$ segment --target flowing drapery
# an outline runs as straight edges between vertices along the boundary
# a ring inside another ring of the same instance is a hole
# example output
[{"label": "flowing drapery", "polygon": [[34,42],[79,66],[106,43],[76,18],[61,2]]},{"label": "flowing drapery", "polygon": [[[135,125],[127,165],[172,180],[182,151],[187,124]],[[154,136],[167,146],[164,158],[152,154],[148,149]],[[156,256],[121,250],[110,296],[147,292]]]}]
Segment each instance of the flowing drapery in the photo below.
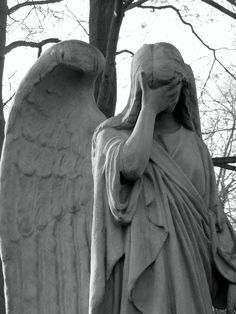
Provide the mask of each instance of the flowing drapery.
[{"label": "flowing drapery", "polygon": [[129,137],[129,132],[112,129],[106,129],[97,134],[94,139],[93,156],[93,169],[95,194],[94,203],[92,235],[90,296],[90,314],[133,314],[137,313],[152,314],[200,314],[210,314],[212,303],[220,308],[225,306],[227,287],[228,282],[236,282],[236,271],[235,240],[232,230],[227,221],[218,201],[212,164],[206,147],[194,133],[183,128],[180,135],[185,137],[182,147],[178,147],[183,158],[189,158],[183,153],[188,141],[199,153],[199,162],[203,168],[203,174],[200,179],[204,188],[204,193],[200,194],[198,190],[181,167],[166,150],[163,145],[162,141],[154,141],[149,163],[141,179],[133,182],[128,182],[121,176],[122,166],[121,154],[125,140]]}]

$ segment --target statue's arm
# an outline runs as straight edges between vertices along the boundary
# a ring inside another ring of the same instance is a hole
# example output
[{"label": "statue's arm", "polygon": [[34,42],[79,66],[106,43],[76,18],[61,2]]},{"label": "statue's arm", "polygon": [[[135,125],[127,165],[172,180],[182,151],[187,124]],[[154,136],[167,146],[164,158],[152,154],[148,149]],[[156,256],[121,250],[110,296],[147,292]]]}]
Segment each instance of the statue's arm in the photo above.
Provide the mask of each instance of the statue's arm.
[{"label": "statue's arm", "polygon": [[147,165],[151,152],[156,116],[160,113],[166,110],[172,106],[175,106],[179,97],[181,85],[181,81],[179,77],[174,78],[171,82],[154,89],[149,87],[145,74],[141,72],[141,76],[138,83],[140,85],[142,93],[142,97],[141,110],[135,126],[130,136],[125,143],[122,156],[123,168],[122,174],[128,179],[133,180],[137,179],[141,177]]},{"label": "statue's arm", "polygon": [[122,173],[124,177],[130,180],[135,180],[141,177],[147,165],[151,152],[153,137],[154,128],[156,115],[153,111],[147,107],[142,108],[135,126],[131,134],[125,143],[123,148],[122,159],[123,168]]}]

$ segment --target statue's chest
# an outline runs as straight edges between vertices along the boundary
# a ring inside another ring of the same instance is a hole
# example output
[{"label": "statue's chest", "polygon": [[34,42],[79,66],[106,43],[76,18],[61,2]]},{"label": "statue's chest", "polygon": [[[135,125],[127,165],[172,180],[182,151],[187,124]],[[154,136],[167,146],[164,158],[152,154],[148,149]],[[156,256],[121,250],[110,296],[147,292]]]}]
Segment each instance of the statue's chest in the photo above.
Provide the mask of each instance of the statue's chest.
[{"label": "statue's chest", "polygon": [[165,149],[182,170],[185,174],[191,181],[198,191],[200,195],[204,195],[205,191],[205,176],[204,169],[201,156],[199,150],[194,133],[185,129],[183,127],[176,132],[172,133],[167,133],[159,135],[159,139]]}]

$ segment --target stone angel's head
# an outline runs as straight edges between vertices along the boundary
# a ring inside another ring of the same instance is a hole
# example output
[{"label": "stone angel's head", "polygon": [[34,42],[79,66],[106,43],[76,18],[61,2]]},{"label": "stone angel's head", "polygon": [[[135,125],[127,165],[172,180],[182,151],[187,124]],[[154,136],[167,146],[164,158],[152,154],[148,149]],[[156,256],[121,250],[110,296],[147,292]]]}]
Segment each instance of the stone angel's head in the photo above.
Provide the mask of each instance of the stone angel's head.
[{"label": "stone angel's head", "polygon": [[140,48],[135,54],[132,61],[131,70],[131,87],[128,102],[122,113],[106,122],[105,125],[112,127],[128,129],[134,127],[141,109],[142,93],[140,81],[141,73],[145,73],[145,78],[150,88],[156,89],[161,85],[167,84],[175,78],[179,79],[181,83],[181,87],[178,100],[173,111],[174,114],[179,121],[187,128],[196,131],[199,135],[201,134],[195,82],[191,67],[185,63],[178,49],[170,43],[161,42],[154,44],[147,44]]}]

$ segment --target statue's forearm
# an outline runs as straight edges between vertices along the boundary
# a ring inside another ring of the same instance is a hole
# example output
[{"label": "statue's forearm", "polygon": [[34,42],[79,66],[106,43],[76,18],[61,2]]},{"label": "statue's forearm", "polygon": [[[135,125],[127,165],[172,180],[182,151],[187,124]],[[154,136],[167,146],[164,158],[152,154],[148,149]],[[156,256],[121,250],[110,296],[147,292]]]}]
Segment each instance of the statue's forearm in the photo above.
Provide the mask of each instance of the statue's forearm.
[{"label": "statue's forearm", "polygon": [[138,119],[134,128],[130,136],[126,142],[124,146],[122,158],[123,166],[123,170],[122,172],[127,179],[134,180],[140,177],[143,173],[147,165],[150,155],[152,146],[153,136],[156,114],[150,109],[146,107],[142,109],[139,115]]}]

